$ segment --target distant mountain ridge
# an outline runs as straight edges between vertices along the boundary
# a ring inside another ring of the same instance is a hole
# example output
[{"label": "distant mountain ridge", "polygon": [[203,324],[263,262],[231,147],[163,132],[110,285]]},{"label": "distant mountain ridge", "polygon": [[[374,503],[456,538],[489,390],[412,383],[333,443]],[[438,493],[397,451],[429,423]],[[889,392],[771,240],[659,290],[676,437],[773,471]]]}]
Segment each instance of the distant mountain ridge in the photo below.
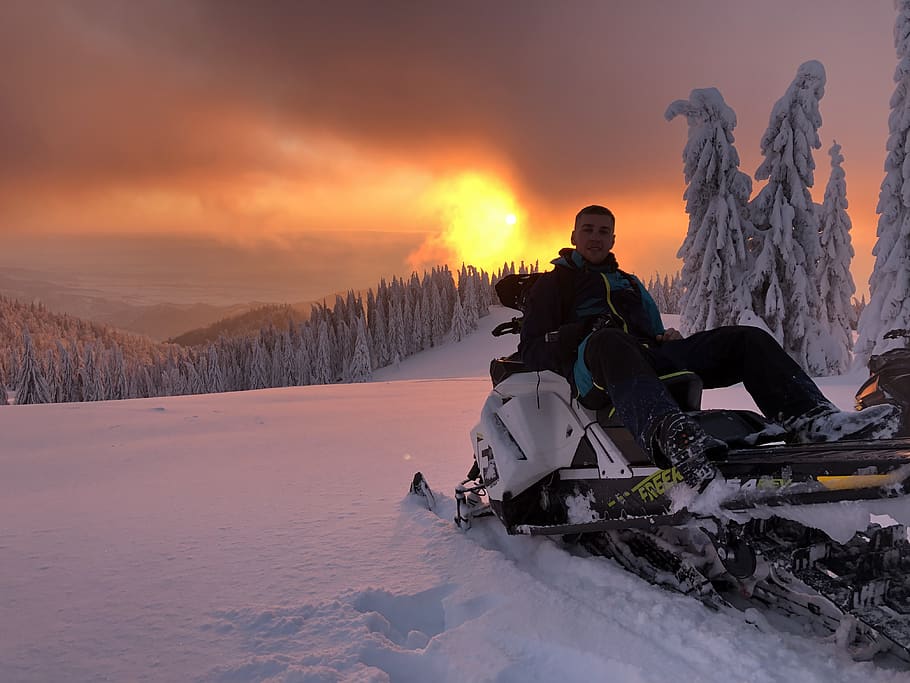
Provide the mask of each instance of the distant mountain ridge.
[{"label": "distant mountain ridge", "polygon": [[42,359],[58,351],[58,345],[83,347],[89,345],[107,349],[114,347],[119,347],[125,359],[144,364],[165,351],[167,345],[153,341],[147,337],[126,332],[70,315],[50,311],[41,303],[24,303],[8,297],[0,296],[0,379],[12,380],[23,349],[23,337],[26,329],[33,341],[38,357]]},{"label": "distant mountain ridge", "polygon": [[[63,277],[58,281],[53,274],[19,269],[7,269],[0,273],[0,295],[28,304],[40,304],[48,312],[67,315],[148,337],[157,342],[194,334],[210,326],[215,326],[223,321],[263,307],[289,305],[299,313],[308,313],[315,301],[280,302],[258,301],[241,301],[229,304],[204,302],[180,303],[147,300],[129,296],[117,298],[90,285],[72,282]],[[341,292],[335,292],[323,298],[332,300]]]},{"label": "distant mountain ridge", "polygon": [[216,341],[220,336],[233,337],[240,337],[258,335],[263,328],[273,326],[282,332],[309,320],[311,303],[302,305],[280,304],[267,304],[225,317],[207,326],[189,331],[168,340],[169,342],[183,346],[200,346]]}]

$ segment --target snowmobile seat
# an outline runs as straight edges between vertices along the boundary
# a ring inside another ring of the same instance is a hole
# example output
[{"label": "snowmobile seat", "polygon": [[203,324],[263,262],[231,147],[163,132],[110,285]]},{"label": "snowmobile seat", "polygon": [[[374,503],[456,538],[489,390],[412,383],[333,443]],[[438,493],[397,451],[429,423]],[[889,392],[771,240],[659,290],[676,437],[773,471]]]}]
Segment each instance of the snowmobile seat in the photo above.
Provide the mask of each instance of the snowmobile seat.
[{"label": "snowmobile seat", "polygon": [[[685,370],[661,376],[660,378],[673,398],[683,411],[693,411],[700,410],[703,387],[703,383],[700,377],[693,372]],[[604,425],[613,423],[612,421],[617,419],[614,408],[607,393],[596,388],[583,397],[579,397],[579,403],[586,408],[597,412],[599,421]]]},{"label": "snowmobile seat", "polygon": [[[638,444],[633,436],[625,427],[606,393],[601,391],[592,400],[591,394],[579,399],[580,403],[591,410],[595,410],[598,423],[606,430],[610,437],[620,448],[632,466],[649,466],[653,464],[653,460]],[[701,378],[691,371],[680,371],[660,378],[684,412],[700,411],[703,384]],[[592,403],[595,407],[589,407]]]}]

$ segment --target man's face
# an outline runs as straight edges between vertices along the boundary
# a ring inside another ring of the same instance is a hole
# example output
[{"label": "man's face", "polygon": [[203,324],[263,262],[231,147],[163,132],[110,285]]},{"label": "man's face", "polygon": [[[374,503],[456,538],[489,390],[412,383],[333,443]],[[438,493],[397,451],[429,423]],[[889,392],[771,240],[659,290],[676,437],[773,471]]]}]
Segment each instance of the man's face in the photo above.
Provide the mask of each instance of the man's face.
[{"label": "man's face", "polygon": [[571,238],[572,243],[585,260],[594,265],[599,265],[606,259],[615,242],[614,227],[614,220],[611,216],[595,214],[583,214],[577,220]]}]

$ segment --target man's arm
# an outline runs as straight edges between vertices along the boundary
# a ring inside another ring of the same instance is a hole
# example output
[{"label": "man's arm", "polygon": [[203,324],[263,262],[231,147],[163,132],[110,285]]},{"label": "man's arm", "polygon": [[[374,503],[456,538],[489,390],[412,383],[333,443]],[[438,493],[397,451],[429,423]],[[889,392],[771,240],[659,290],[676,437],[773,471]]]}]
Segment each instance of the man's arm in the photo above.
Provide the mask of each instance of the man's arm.
[{"label": "man's arm", "polygon": [[633,275],[634,278],[637,283],[642,295],[642,303],[651,324],[655,336],[659,342],[666,331],[658,308],[654,300],[644,285],[638,277]]},{"label": "man's arm", "polygon": [[543,274],[533,286],[528,296],[521,328],[518,350],[522,361],[528,368],[536,370],[550,370],[561,372],[559,344],[546,341],[546,335],[559,329],[562,323],[561,316],[561,298],[558,286],[558,278],[554,272]]},{"label": "man's arm", "polygon": [[641,281],[637,276],[634,276],[642,293],[642,301],[655,332],[656,341],[661,342],[683,339],[683,336],[679,331],[673,328],[665,328],[658,308],[654,300]]}]

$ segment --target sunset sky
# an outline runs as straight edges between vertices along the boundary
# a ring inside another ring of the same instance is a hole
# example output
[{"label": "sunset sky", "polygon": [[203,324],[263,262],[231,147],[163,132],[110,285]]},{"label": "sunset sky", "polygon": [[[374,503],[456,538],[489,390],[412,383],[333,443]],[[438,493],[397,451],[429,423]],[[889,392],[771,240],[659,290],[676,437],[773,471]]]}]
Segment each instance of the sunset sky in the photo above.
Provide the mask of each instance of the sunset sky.
[{"label": "sunset sky", "polygon": [[856,258],[852,269],[860,292],[867,288],[896,59],[892,39],[895,11],[891,0],[631,1],[308,2],[205,0],[93,1],[9,0],[0,4],[0,265],[134,275],[218,284],[272,283],[273,297],[299,301],[444,262],[493,268],[505,259],[549,260],[567,241],[573,215],[584,203],[608,204],[616,214],[619,264],[647,278],[655,271],[674,272],[687,224],[681,154],[687,137],[685,120],[664,121],[666,106],[696,88],[717,87],[737,115],[736,143],[744,171],[752,177],[760,162],[759,142],[774,102],[782,96],[802,62],[817,58],[828,71],[813,199],[821,202],[830,166],[828,150],[835,139],[843,146]]}]

